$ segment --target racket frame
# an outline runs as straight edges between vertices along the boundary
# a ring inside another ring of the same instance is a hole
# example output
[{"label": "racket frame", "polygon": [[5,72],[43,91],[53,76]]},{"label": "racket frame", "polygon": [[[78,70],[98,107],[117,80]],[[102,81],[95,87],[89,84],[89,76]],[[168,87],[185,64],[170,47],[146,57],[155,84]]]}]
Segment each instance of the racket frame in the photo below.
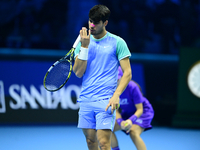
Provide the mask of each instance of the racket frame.
[{"label": "racket frame", "polygon": [[[71,75],[72,69],[72,63],[73,55],[74,51],[78,44],[80,40],[80,35],[79,35],[74,44],[73,45],[73,46],[69,52],[63,57],[57,61],[49,68],[44,77],[43,81],[43,85],[46,90],[52,92],[58,91],[60,89],[66,84],[69,79]],[[62,61],[68,61],[70,64],[70,69],[67,77],[64,83],[57,88],[53,90],[48,89],[46,86],[46,79],[49,73],[54,67],[55,66]],[[66,58],[70,57],[69,58],[69,59]]]}]

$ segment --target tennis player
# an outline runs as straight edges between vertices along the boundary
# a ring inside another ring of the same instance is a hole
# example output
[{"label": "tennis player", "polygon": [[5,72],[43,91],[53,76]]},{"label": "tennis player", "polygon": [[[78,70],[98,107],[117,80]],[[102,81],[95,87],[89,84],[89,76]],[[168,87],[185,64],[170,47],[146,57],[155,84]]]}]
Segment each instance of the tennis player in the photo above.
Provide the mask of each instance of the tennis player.
[{"label": "tennis player", "polygon": [[[73,70],[77,77],[82,77],[82,87],[81,92],[77,100],[80,105],[79,113],[78,128],[82,128],[84,134],[86,138],[87,143],[89,150],[98,150],[98,144],[101,150],[111,150],[111,135],[114,128],[116,114],[116,110],[118,107],[119,101],[119,97],[131,79],[132,75],[129,58],[131,54],[126,43],[122,38],[111,33],[106,30],[106,28],[110,14],[110,10],[106,6],[102,5],[95,5],[89,12],[89,30],[84,26],[80,31],[81,41],[75,50],[75,60]],[[117,86],[118,74],[118,70],[119,64],[124,72],[118,87]],[[111,111],[107,111],[111,109]]]},{"label": "tennis player", "polygon": [[[111,142],[112,150],[120,150],[118,144],[117,138],[114,132],[120,130],[124,131],[128,136],[130,133],[130,136],[137,149],[138,150],[146,150],[146,147],[144,142],[140,136],[143,131],[146,131],[152,128],[151,122],[154,116],[154,111],[151,104],[149,102],[143,95],[140,87],[137,83],[132,80],[131,80],[122,94],[121,93],[120,100],[120,105],[121,115],[119,110],[116,111],[116,121],[113,134],[112,135]],[[120,81],[123,74],[122,70],[119,66],[118,73],[119,71],[118,76],[119,81]]]}]

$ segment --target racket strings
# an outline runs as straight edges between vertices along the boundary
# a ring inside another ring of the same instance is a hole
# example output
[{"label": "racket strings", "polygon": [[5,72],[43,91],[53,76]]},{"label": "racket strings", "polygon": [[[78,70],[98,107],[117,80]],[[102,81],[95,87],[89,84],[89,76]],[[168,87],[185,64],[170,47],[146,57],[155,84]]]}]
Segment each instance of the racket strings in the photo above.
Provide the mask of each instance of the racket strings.
[{"label": "racket strings", "polygon": [[45,85],[47,89],[51,91],[56,90],[62,86],[66,81],[70,72],[71,72],[70,63],[69,61],[62,61],[60,62],[52,68],[46,77],[45,84]]}]

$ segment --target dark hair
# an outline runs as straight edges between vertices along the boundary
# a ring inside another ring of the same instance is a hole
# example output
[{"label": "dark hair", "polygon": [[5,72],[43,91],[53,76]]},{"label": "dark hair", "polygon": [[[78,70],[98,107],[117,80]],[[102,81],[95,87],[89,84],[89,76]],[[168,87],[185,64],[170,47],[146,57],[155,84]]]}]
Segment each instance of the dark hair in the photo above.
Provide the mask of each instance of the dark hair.
[{"label": "dark hair", "polygon": [[104,5],[95,5],[95,6],[91,8],[89,14],[89,18],[93,21],[98,23],[98,22],[102,20],[104,22],[109,19],[110,14],[110,10]]}]

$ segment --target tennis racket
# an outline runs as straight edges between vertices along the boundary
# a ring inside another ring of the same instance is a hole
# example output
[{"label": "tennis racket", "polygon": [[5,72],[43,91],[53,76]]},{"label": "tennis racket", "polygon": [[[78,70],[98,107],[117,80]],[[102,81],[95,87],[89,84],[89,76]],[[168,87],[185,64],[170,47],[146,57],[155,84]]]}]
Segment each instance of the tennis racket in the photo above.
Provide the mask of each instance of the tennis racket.
[{"label": "tennis racket", "polygon": [[63,57],[57,61],[49,68],[44,77],[43,84],[46,90],[50,91],[51,92],[57,91],[63,87],[66,84],[70,77],[71,76],[72,66],[73,55],[74,51],[78,44],[80,40],[80,35],[79,35],[70,51]]}]

